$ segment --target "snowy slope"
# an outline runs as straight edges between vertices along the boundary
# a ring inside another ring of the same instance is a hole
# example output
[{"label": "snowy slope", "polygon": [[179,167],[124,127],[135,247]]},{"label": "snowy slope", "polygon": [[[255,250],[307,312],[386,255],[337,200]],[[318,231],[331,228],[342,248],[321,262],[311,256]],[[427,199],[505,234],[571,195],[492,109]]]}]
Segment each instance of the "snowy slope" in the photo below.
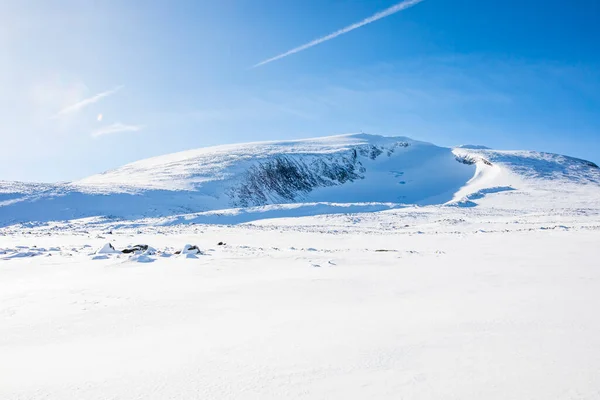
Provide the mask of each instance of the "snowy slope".
[{"label": "snowy slope", "polygon": [[473,174],[472,168],[456,165],[451,150],[401,137],[387,137],[359,134],[286,142],[267,142],[213,147],[188,151],[136,162],[106,173],[93,176],[75,183],[86,190],[118,189],[126,191],[156,189],[200,192],[211,198],[206,200],[206,209],[215,208],[258,206],[294,202],[388,202],[435,203],[438,196],[449,196]]},{"label": "snowy slope", "polygon": [[[63,220],[95,216],[132,219],[175,215],[282,204],[311,203],[315,213],[337,212],[335,204],[355,204],[358,208],[367,210],[393,208],[401,204],[426,205],[444,204],[477,205],[472,201],[487,194],[516,190],[533,190],[548,186],[542,183],[549,180],[565,182],[578,187],[584,185],[600,186],[599,169],[591,163],[563,156],[532,152],[506,152],[490,150],[481,146],[464,146],[454,149],[441,147],[403,137],[386,137],[363,134],[353,134],[297,141],[265,142],[203,148],[143,160],[72,183],[55,185],[0,182],[0,226],[23,222]],[[310,208],[303,207],[302,215],[311,214]],[[299,210],[294,207],[282,207],[288,210]]]}]

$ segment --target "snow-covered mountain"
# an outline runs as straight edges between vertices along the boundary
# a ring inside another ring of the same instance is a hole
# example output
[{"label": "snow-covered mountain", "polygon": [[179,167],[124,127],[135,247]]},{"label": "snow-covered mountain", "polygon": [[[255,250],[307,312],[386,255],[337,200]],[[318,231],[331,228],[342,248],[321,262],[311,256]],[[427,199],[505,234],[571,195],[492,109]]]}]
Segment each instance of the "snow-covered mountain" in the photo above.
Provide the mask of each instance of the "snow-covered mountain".
[{"label": "snow-covered mountain", "polygon": [[259,207],[276,204],[354,204],[373,209],[375,204],[391,207],[402,204],[419,205],[475,205],[474,200],[490,193],[536,189],[549,190],[558,182],[569,187],[600,187],[600,169],[591,162],[558,155],[527,151],[495,151],[482,146],[467,145],[451,149],[402,137],[387,137],[363,134],[352,134],[305,140],[253,143],[202,148],[143,160],[69,184],[32,184],[0,181],[0,225],[25,222],[61,220],[95,216],[122,218],[160,217],[236,208]]},{"label": "snow-covered mountain", "polygon": [[313,399],[317,398],[372,399],[598,399],[600,384],[600,320],[593,305],[600,301],[600,169],[592,163],[559,155],[534,152],[492,150],[475,144],[449,149],[407,139],[361,135],[351,135],[301,141],[260,143],[199,149],[141,161],[76,182],[58,185],[2,183],[0,195],[0,399],[142,399],[207,398]]}]

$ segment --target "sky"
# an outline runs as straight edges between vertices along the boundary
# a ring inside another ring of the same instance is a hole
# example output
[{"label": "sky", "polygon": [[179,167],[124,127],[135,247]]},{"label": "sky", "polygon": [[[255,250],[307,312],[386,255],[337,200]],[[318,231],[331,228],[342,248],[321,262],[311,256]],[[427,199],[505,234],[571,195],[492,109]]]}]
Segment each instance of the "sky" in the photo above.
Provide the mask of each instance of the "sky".
[{"label": "sky", "polygon": [[200,147],[237,142],[305,138],[357,132],[405,136],[441,145],[478,144],[500,149],[530,149],[570,155],[600,163],[600,16],[600,0],[507,0],[409,0],[409,5],[397,0],[94,0],[0,0],[0,180],[51,182],[75,180],[148,157]]}]

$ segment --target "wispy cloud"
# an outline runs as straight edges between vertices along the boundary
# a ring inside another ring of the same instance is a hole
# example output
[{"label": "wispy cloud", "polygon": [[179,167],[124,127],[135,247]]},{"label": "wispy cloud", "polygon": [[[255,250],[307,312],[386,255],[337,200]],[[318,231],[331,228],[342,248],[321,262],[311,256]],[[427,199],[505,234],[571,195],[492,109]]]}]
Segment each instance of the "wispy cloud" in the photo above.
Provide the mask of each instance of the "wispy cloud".
[{"label": "wispy cloud", "polygon": [[104,135],[120,133],[127,132],[134,132],[138,131],[142,129],[142,127],[137,125],[128,125],[117,122],[108,126],[96,130],[91,133],[91,137],[99,137]]},{"label": "wispy cloud", "polygon": [[252,68],[255,68],[283,58],[310,48],[349,32],[376,21],[399,12],[415,5],[425,0],[406,0],[377,13],[369,17],[332,33],[290,50],[286,52],[255,64]]},{"label": "wispy cloud", "polygon": [[65,116],[64,115],[76,112],[88,106],[97,102],[103,98],[110,96],[116,93],[121,90],[124,86],[119,86],[113,89],[99,93],[93,96],[77,102],[64,108],[58,112],[55,117]]}]

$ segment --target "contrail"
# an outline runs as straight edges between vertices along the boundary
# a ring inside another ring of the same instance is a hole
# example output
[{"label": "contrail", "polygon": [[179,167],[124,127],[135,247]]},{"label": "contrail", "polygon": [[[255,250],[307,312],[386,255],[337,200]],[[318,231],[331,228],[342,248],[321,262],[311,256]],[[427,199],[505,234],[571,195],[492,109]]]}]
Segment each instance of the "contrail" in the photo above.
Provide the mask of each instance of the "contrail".
[{"label": "contrail", "polygon": [[118,122],[109,126],[93,131],[91,134],[92,137],[98,137],[104,135],[125,132],[136,132],[142,129],[142,126],[132,125],[126,125]]},{"label": "contrail", "polygon": [[83,100],[64,108],[57,113],[55,117],[57,117],[77,111],[84,108],[89,105],[94,103],[105,97],[107,97],[114,94],[123,88],[123,86],[119,86],[114,89],[99,93],[89,98]]},{"label": "contrail", "polygon": [[356,29],[411,7],[425,0],[406,0],[377,13],[359,22],[353,24],[327,35],[295,48],[286,52],[253,65],[252,68],[255,68],[280,59],[307,49],[332,39]]}]

